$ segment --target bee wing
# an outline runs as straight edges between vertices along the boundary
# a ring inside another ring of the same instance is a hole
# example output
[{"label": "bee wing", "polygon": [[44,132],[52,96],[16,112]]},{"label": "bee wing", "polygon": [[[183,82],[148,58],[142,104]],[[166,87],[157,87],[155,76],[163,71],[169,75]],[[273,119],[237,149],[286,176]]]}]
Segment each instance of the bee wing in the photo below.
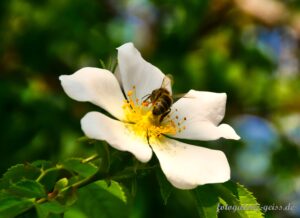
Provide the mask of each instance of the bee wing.
[{"label": "bee wing", "polygon": [[173,77],[173,76],[169,74],[167,74],[163,79],[161,87],[163,88],[167,88],[168,86],[172,86],[173,84],[173,80],[174,82]]},{"label": "bee wing", "polygon": [[187,93],[178,93],[180,94],[175,94],[172,96],[174,100],[176,100],[182,98],[195,98],[195,97],[190,95]]}]

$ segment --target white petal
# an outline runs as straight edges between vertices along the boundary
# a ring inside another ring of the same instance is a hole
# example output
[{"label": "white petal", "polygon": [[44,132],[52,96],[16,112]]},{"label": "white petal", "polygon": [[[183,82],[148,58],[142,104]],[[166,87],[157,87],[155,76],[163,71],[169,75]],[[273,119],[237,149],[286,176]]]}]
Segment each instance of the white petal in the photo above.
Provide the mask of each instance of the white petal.
[{"label": "white petal", "polygon": [[[141,99],[148,94],[150,94],[153,90],[161,87],[163,80],[165,76],[158,68],[149,63],[143,59],[140,53],[134,46],[132,43],[126,43],[118,48],[118,62],[122,83],[125,93],[126,93],[130,90],[132,90],[134,85],[136,88],[136,98]],[[166,87],[171,93],[171,83]]]},{"label": "white petal", "polygon": [[94,139],[107,141],[111,146],[119,150],[123,151],[127,151],[133,154],[136,158],[142,162],[146,162],[150,160],[152,156],[152,151],[148,144],[147,145],[147,141],[135,136],[126,128],[124,123],[110,118],[98,112],[90,112],[84,116],[81,121],[81,127],[87,137]]},{"label": "white petal", "polygon": [[222,151],[205,148],[187,144],[171,139],[166,138],[159,144],[151,144],[153,149],[159,160],[162,170],[171,184],[180,189],[191,189],[197,187],[195,186],[211,183],[221,183],[226,181],[230,179],[230,168],[226,157]]},{"label": "white petal", "polygon": [[[121,78],[119,66],[117,66],[114,73],[115,76],[120,85],[123,85],[122,84]],[[121,86],[122,90],[124,88]]]},{"label": "white petal", "polygon": [[61,81],[62,86],[67,95],[73,99],[79,101],[88,101],[93,103],[101,107],[110,113],[114,116],[119,119],[123,119],[123,111],[122,106],[124,102],[124,97],[119,84],[117,80],[113,74],[107,70],[96,68],[87,67],[81,69],[77,71],[71,75],[63,75],[59,77]]},{"label": "white petal", "polygon": [[181,127],[185,126],[185,130],[179,131],[172,137],[179,138],[183,138],[195,140],[213,140],[218,139],[222,137],[228,139],[233,139],[238,140],[240,138],[233,129],[232,127],[227,124],[218,125],[224,117],[226,101],[226,94],[224,93],[203,92],[201,91],[190,90],[185,96],[174,103],[171,109],[171,119],[176,121],[181,122]]}]

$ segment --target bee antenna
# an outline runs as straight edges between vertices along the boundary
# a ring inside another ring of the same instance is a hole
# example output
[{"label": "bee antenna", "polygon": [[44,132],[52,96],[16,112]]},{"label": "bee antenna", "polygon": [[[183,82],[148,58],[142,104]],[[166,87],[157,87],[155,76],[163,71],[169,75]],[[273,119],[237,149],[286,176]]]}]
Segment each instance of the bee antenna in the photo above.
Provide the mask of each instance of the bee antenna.
[{"label": "bee antenna", "polygon": [[[144,99],[146,100],[152,94],[148,94],[142,97],[142,101]],[[146,99],[145,99],[146,98]]]}]

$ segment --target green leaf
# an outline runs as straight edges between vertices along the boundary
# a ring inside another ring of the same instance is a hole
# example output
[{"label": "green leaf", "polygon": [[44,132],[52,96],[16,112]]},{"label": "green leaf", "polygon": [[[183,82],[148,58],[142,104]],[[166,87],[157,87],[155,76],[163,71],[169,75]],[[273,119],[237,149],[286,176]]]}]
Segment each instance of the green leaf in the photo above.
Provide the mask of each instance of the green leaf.
[{"label": "green leaf", "polygon": [[137,190],[137,178],[135,177],[134,176],[131,180],[131,190],[130,188],[131,196],[134,198],[136,196]]},{"label": "green leaf", "polygon": [[[216,185],[214,186],[215,188],[218,192],[222,200],[219,202],[223,202],[223,207],[221,204],[218,208],[219,211],[226,210],[233,213],[235,212],[239,214],[240,217],[250,218],[254,217],[259,218],[264,217],[259,204],[253,194],[243,186],[241,184],[232,182],[233,181],[228,181],[228,182],[221,184]],[[226,202],[226,205],[224,205],[224,202]]]},{"label": "green leaf", "polygon": [[193,190],[194,195],[196,200],[197,208],[199,214],[201,218],[216,218],[217,216],[218,200],[218,196],[214,189],[212,185],[202,185]]},{"label": "green leaf", "polygon": [[49,214],[49,212],[48,211],[43,209],[41,206],[42,205],[36,204],[35,207],[36,207],[36,211],[38,216],[38,218],[48,218]]},{"label": "green leaf", "polygon": [[78,197],[77,196],[77,190],[72,188],[70,188],[66,190],[59,193],[56,199],[62,204],[66,206],[70,206],[76,202]]},{"label": "green leaf", "polygon": [[44,187],[39,183],[33,180],[31,180],[25,179],[13,184],[8,188],[7,192],[20,197],[29,198],[37,198],[46,197],[46,193]]},{"label": "green leaf", "polygon": [[107,69],[105,64],[103,60],[101,59],[99,59],[100,64],[101,68],[106,69]]},{"label": "green leaf", "polygon": [[37,168],[39,168],[45,170],[46,170],[55,166],[56,165],[52,162],[47,160],[38,160],[33,162],[32,161],[31,165]]},{"label": "green leaf", "polygon": [[88,143],[93,142],[96,140],[86,137],[87,136],[83,136],[77,139],[78,142],[90,142]]},{"label": "green leaf", "polygon": [[166,178],[165,176],[159,168],[157,171],[156,169],[156,175],[160,189],[160,193],[164,203],[166,206],[169,197],[174,189],[172,185],[170,183]]},{"label": "green leaf", "polygon": [[12,218],[21,213],[29,209],[33,206],[33,202],[27,199],[19,198],[14,196],[4,195],[2,194],[0,198],[0,217],[3,218]]},{"label": "green leaf", "polygon": [[35,205],[37,213],[39,218],[48,218],[50,214],[59,214],[63,213],[66,209],[65,207],[58,202],[56,201],[50,201],[41,204],[37,204]]},{"label": "green leaf", "polygon": [[91,176],[97,172],[97,167],[91,163],[82,163],[83,158],[71,158],[64,161],[63,160],[62,165],[68,170],[73,171],[79,174],[80,176],[87,177]]},{"label": "green leaf", "polygon": [[99,142],[95,144],[95,146],[96,150],[99,155],[99,156],[101,159],[100,168],[100,172],[106,173],[109,172],[110,164],[110,155],[109,148],[106,142],[103,142],[99,143]]},{"label": "green leaf", "polygon": [[[62,178],[55,183],[54,187],[51,192],[48,193],[48,199],[51,200],[56,200],[61,204],[65,206],[69,206],[73,204],[77,200],[76,191],[78,189],[68,187],[69,183],[73,184],[78,181],[78,176],[74,176],[69,179],[65,178]],[[70,180],[72,180],[73,178],[73,181]]]},{"label": "green leaf", "polygon": [[109,68],[108,69],[113,73],[115,73],[115,71],[118,65],[118,61],[116,57],[110,56]]},{"label": "green leaf", "polygon": [[48,194],[48,198],[51,199],[56,199],[60,203],[66,206],[68,206],[72,204],[77,200],[76,195],[76,190],[71,188],[67,188],[69,181],[67,178],[63,178],[56,182],[53,191]]},{"label": "green leaf", "polygon": [[58,169],[59,167],[52,162],[50,161],[43,160],[39,160],[31,163],[31,165],[36,167],[40,169],[40,170],[44,172],[50,170],[50,172],[47,172],[45,176],[44,174],[43,177],[37,182],[39,182],[44,185],[44,186],[48,193],[49,192],[53,190],[53,186],[54,186],[59,176],[60,170]]},{"label": "green leaf", "polygon": [[14,166],[13,166],[8,169],[6,173],[3,174],[3,176],[0,181],[0,189],[5,189],[9,187],[11,183],[15,183],[25,178],[34,180],[38,177],[40,173],[40,169],[30,164],[18,164]]},{"label": "green leaf", "polygon": [[65,218],[90,218],[80,210],[75,208],[71,208],[71,209],[65,212],[64,217]]},{"label": "green leaf", "polygon": [[111,186],[108,187],[105,181],[98,181],[93,183],[78,190],[78,199],[76,203],[66,212],[66,217],[71,217],[70,214],[75,214],[79,211],[81,215],[77,217],[99,218],[101,213],[101,218],[108,218],[115,217],[122,218],[129,217],[128,208],[126,207],[125,200],[126,198],[122,188],[117,182],[112,181]]},{"label": "green leaf", "polygon": [[125,203],[127,202],[127,198],[125,192],[123,188],[119,183],[115,181],[111,181],[110,184],[111,185],[107,185],[106,181],[102,180],[101,181],[97,181],[97,185],[103,189],[104,190],[112,194],[118,198]]}]

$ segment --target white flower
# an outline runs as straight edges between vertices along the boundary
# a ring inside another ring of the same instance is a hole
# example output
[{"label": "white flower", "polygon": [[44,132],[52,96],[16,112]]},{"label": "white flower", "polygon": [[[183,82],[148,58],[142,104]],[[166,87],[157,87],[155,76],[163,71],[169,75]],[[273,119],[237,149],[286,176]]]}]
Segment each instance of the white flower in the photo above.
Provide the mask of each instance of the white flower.
[{"label": "white flower", "polygon": [[[63,75],[59,77],[64,90],[68,96],[77,101],[88,101],[102,108],[111,114],[116,120],[98,112],[89,112],[81,119],[81,127],[87,137],[99,140],[105,140],[113,147],[119,150],[131,152],[140,162],[147,162],[152,158],[152,149],[159,160],[162,169],[168,180],[176,187],[182,189],[191,189],[203,184],[224,182],[230,179],[230,168],[227,160],[223,152],[184,143],[167,137],[197,140],[215,140],[221,138],[232,139],[236,140],[240,138],[230,126],[226,124],[219,125],[225,115],[226,93],[216,93],[191,90],[187,93],[188,98],[181,98],[172,105],[170,114],[161,122],[157,122],[157,117],[152,115],[152,105],[143,104],[144,97],[154,90],[160,88],[165,75],[157,68],[144,60],[139,52],[132,43],[126,43],[118,48],[118,66],[116,76],[107,70],[87,67],[79,70],[71,75]],[[167,88],[171,93],[170,84]],[[122,89],[126,95],[123,94]]]}]

